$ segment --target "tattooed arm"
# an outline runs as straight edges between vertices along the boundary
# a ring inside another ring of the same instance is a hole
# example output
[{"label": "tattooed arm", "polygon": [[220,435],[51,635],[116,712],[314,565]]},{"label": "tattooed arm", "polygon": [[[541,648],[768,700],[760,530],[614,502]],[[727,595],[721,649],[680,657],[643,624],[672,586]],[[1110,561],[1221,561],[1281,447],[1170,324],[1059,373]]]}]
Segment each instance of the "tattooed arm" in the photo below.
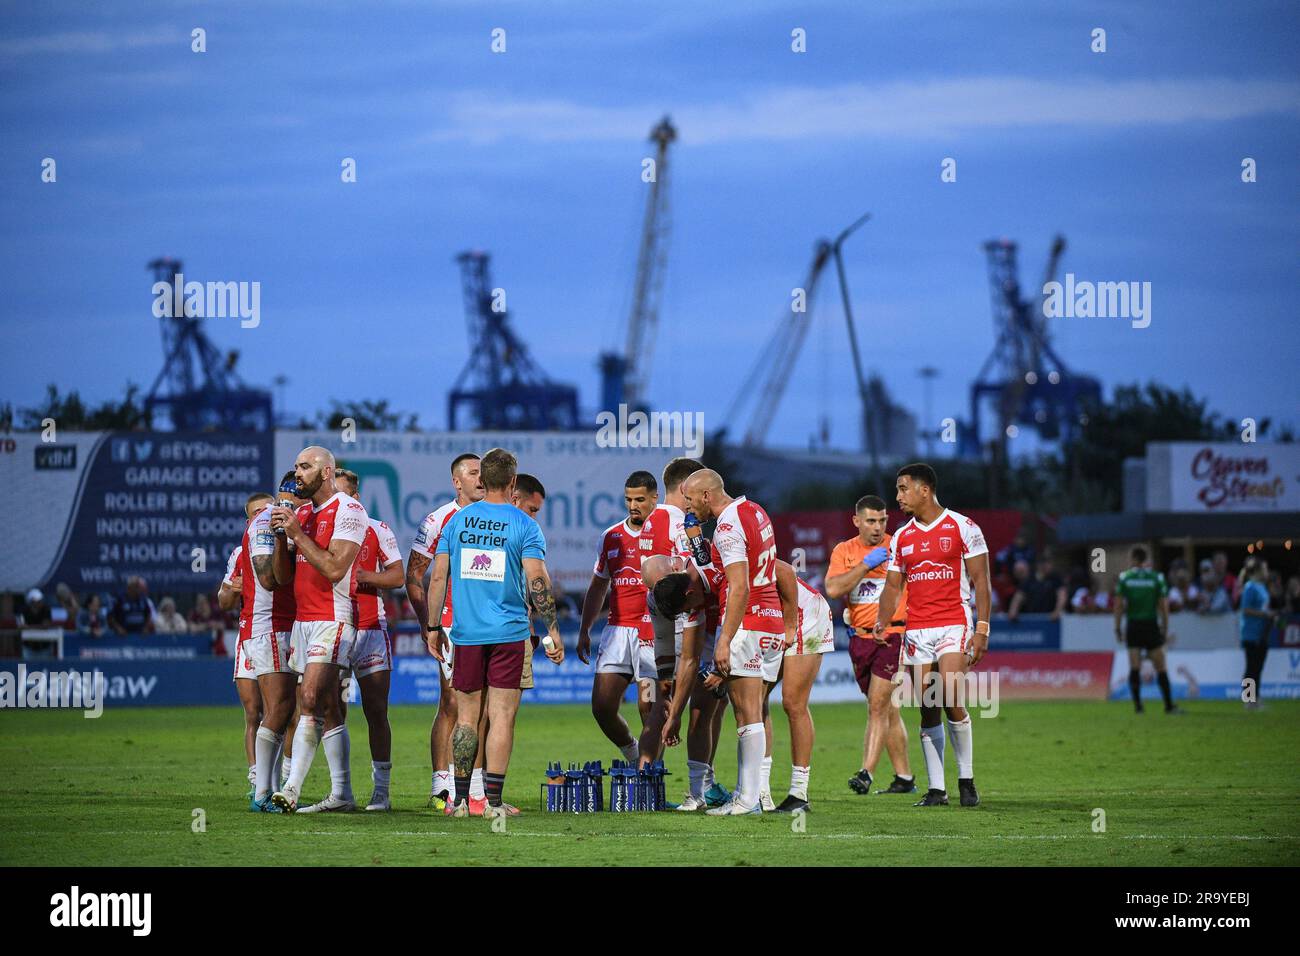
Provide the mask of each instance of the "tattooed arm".
[{"label": "tattooed arm", "polygon": [[259,583],[268,590],[275,590],[280,582],[275,574],[274,563],[274,555],[255,554],[251,558],[251,564],[255,575]]},{"label": "tattooed arm", "polygon": [[431,557],[412,550],[407,561],[405,581],[407,596],[422,631],[428,627],[427,595],[425,581],[431,561]]},{"label": "tattooed arm", "polygon": [[535,558],[523,558],[522,564],[528,587],[528,599],[531,610],[545,625],[551,641],[551,647],[546,653],[551,660],[558,664],[564,659],[564,645],[557,626],[556,605],[551,583],[544,560]]}]

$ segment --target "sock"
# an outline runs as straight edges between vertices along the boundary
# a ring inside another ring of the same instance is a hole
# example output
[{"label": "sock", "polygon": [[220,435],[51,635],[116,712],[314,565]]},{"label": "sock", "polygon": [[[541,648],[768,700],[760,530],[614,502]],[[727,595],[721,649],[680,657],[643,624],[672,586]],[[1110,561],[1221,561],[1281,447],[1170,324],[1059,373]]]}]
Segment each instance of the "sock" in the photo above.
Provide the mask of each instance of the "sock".
[{"label": "sock", "polygon": [[706,789],[705,778],[709,768],[707,764],[702,762],[687,759],[690,787],[689,793],[698,800],[703,800],[703,796]]},{"label": "sock", "polygon": [[250,783],[255,784],[256,782],[256,761],[248,766],[248,771],[247,778]]},{"label": "sock", "polygon": [[909,774],[906,775],[895,772],[895,776],[900,780],[907,782],[912,782],[914,778],[913,775]]},{"label": "sock", "polygon": [[372,778],[374,786],[373,802],[380,803],[387,799],[389,795],[392,761],[372,761]]},{"label": "sock", "polygon": [[485,798],[484,768],[474,768],[472,771],[468,792],[471,799],[481,799]]},{"label": "sock", "polygon": [[453,777],[455,786],[454,801],[459,802],[467,800],[470,790],[470,777],[457,774]]},{"label": "sock", "polygon": [[280,776],[279,785],[282,789],[286,786],[291,775],[292,767],[292,760],[291,756],[283,756],[280,767]]},{"label": "sock", "polygon": [[1140,668],[1131,668],[1129,674],[1129,684],[1131,693],[1135,706],[1141,706],[1141,685]]},{"label": "sock", "polygon": [[704,766],[704,775],[701,784],[702,788],[706,792],[716,784],[713,767],[711,763],[706,763]]},{"label": "sock", "polygon": [[293,762],[288,785],[295,793],[299,793],[312,765],[320,739],[320,723],[314,718],[303,714],[300,718],[294,741],[294,748],[297,754]]},{"label": "sock", "polygon": [[973,745],[971,720],[969,713],[963,721],[956,723],[948,720],[947,727],[958,768],[958,779],[973,779]]},{"label": "sock", "polygon": [[619,748],[624,759],[635,767],[639,762],[639,743],[634,739]]},{"label": "sock", "polygon": [[255,748],[256,762],[254,766],[255,799],[260,800],[264,799],[278,783],[272,774],[275,755],[282,743],[284,737],[263,726],[258,729],[255,740]]},{"label": "sock", "polygon": [[760,791],[763,754],[765,743],[763,723],[759,722],[741,726],[737,732],[738,739],[737,750],[739,770],[738,775],[737,790],[733,796],[736,804],[743,808],[752,808],[758,804]]},{"label": "sock", "polygon": [[791,766],[791,781],[789,793],[799,799],[807,802],[808,796],[808,786],[810,774],[810,767]]},{"label": "sock", "polygon": [[945,738],[943,725],[939,724],[933,727],[922,727],[920,733],[922,749],[927,771],[929,789],[947,791],[944,779],[944,754]]},{"label": "sock", "polygon": [[453,785],[453,774],[445,770],[438,770],[433,772],[432,776],[431,793],[435,795],[445,793],[452,795],[451,792]]},{"label": "sock", "polygon": [[760,794],[770,794],[770,778],[772,763],[772,756],[764,756],[761,763],[760,778]]},{"label": "sock", "polygon": [[270,783],[272,787],[278,786],[282,779],[282,769],[284,745],[283,740],[283,734],[281,737],[279,744],[277,745],[271,768]]},{"label": "sock", "polygon": [[1173,705],[1171,687],[1167,672],[1161,672],[1156,675],[1166,710],[1172,709]]},{"label": "sock", "polygon": [[502,795],[504,784],[505,774],[483,773],[482,778],[482,783],[489,806],[498,807],[502,805]]},{"label": "sock", "polygon": [[350,781],[350,739],[346,725],[339,725],[323,735],[322,742],[330,772],[331,784],[330,795],[351,802],[353,797]]}]

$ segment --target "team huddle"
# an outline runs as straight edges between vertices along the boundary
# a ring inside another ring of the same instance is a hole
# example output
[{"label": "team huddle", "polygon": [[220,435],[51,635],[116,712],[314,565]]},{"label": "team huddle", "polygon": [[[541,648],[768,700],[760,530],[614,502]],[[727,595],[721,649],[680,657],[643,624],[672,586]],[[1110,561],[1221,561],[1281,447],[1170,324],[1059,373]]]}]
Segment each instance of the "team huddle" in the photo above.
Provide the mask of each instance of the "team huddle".
[{"label": "team huddle", "polygon": [[[241,606],[234,678],[245,710],[251,810],[259,813],[355,811],[345,701],[355,680],[368,726],[373,788],[366,811],[389,811],[392,764],[388,704],[392,649],[380,590],[405,587],[429,651],[439,662],[440,702],[430,730],[430,808],[454,817],[517,815],[503,797],[521,694],[533,686],[533,656],[539,646],[554,665],[564,660],[542,529],[535,519],[545,502],[545,488],[504,449],[458,456],[450,465],[454,498],[422,521],[405,563],[391,528],[367,515],[358,498],[358,479],[321,447],[303,449],[275,495],[256,493],[247,502],[248,530],[232,554],[219,599],[223,607]],[[824,655],[835,647],[829,600],[778,557],[774,525],[758,502],[728,495],[722,476],[690,458],[669,461],[660,481],[647,471],[632,472],[623,487],[627,517],[601,534],[583,606],[576,651],[584,665],[593,661],[591,630],[608,607],[596,654],[591,709],[599,728],[628,763],[645,766],[681,742],[683,717],[690,787],[676,811],[728,815],[808,811],[814,725],[808,702]],[[846,599],[853,669],[870,707],[861,771],[848,782],[854,793],[868,794],[881,752],[888,752],[896,777],[884,793],[915,793],[906,753],[907,737],[892,692],[909,665],[917,685],[938,689],[921,704],[921,742],[930,787],[917,806],[946,805],[944,714],[957,763],[961,804],[976,805],[970,719],[955,691],[961,677],[987,651],[990,601],[987,549],[975,522],[937,504],[934,470],[920,463],[899,470],[896,501],[910,518],[892,537],[885,533],[884,500],[866,495],[855,506],[857,536],[835,547],[825,584],[827,596]],[[768,703],[777,684],[789,725],[791,768],[789,791],[778,805],[769,791],[774,741]],[[738,775],[731,791],[715,778],[713,768],[728,702],[736,723]],[[299,806],[302,788],[320,746],[330,769],[330,791],[323,800]],[[641,729],[634,735],[619,710],[631,685],[636,685]]]}]

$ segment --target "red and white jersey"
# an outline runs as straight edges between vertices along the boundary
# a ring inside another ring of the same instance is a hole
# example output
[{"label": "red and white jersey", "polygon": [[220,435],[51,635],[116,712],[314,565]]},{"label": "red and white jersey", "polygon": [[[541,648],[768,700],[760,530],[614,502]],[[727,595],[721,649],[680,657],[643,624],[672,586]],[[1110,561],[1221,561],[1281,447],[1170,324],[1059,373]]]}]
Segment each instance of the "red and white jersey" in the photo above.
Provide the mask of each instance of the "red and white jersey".
[{"label": "red and white jersey", "polygon": [[[421,523],[411,549],[412,553],[433,559],[442,531],[461,506],[453,499],[426,516]],[[447,582],[445,598],[440,623],[443,628],[452,627],[452,601],[451,578],[449,574]]]},{"label": "red and white jersey", "polygon": [[914,516],[894,534],[890,543],[889,570],[903,573],[907,590],[907,630],[972,624],[969,609],[970,584],[965,565],[965,559],[988,553],[982,531],[971,519],[945,508],[932,524],[923,525]]},{"label": "red and white jersey", "polygon": [[645,520],[640,535],[640,550],[643,557],[655,555],[690,557],[690,546],[685,534],[684,513],[680,508],[667,504],[660,504]]},{"label": "red and white jersey", "polygon": [[[242,544],[235,547],[228,559],[226,572],[222,580],[222,585],[232,585],[236,579],[240,579],[239,560],[244,550],[244,545]],[[245,541],[247,537],[247,530],[245,533]]]},{"label": "red and white jersey", "polygon": [[[357,571],[379,572],[402,559],[395,534],[387,524],[369,516],[366,535],[357,556],[355,567]],[[387,619],[380,590],[372,585],[357,584],[355,595],[355,605],[356,629],[361,630],[373,630],[382,627]]]},{"label": "red and white jersey", "polygon": [[[742,629],[767,633],[779,633],[784,631],[782,607],[776,584],[777,551],[774,528],[764,508],[742,496],[735,499],[719,514],[712,543],[714,560],[725,581],[725,567],[746,561],[750,582],[749,600],[741,625]],[[718,595],[725,619],[725,591]]]},{"label": "red and white jersey", "polygon": [[625,520],[607,529],[603,534],[593,570],[594,575],[611,581],[608,622],[612,626],[634,626],[643,629],[650,625],[647,609],[646,590],[640,572],[641,553],[640,546],[641,532],[631,528]]},{"label": "red and white jersey", "polygon": [[[355,578],[357,566],[355,559],[344,575],[336,582],[332,583],[310,564],[299,550],[296,559],[294,577],[294,592],[297,603],[295,620],[299,622],[330,621],[355,625],[353,606],[356,585]],[[369,520],[364,508],[356,499],[337,491],[329,500],[319,507],[309,502],[298,509],[297,518],[305,533],[322,549],[327,550],[333,540],[338,539],[362,545],[369,527]]]},{"label": "red and white jersey", "polygon": [[[240,561],[241,557],[245,552],[245,545],[247,541],[247,529],[243,541],[235,547],[229,557],[225,574],[222,580],[222,586],[232,585],[237,581],[242,582],[242,569]],[[252,602],[243,600],[242,590],[238,626],[237,643],[242,642],[247,636],[246,632],[247,626],[251,624]]]},{"label": "red and white jersey", "polygon": [[240,621],[240,640],[270,632],[282,633],[290,631],[296,614],[294,587],[286,585],[270,592],[260,583],[252,566],[252,558],[256,556],[272,557],[274,551],[276,536],[270,525],[271,508],[266,508],[252,519],[246,530],[240,550],[239,574],[243,582],[241,590],[242,601]]},{"label": "red and white jersey", "polygon": [[798,632],[802,634],[805,621],[810,620],[817,610],[818,603],[822,596],[818,590],[809,585],[796,574],[798,601]]}]

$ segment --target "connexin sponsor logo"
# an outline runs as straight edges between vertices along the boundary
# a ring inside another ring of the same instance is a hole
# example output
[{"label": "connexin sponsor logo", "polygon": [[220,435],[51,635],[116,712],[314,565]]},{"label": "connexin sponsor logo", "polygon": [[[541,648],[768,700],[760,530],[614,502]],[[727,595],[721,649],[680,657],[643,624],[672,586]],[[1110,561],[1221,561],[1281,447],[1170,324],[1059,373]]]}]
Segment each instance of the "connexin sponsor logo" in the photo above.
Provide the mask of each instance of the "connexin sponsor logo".
[{"label": "connexin sponsor logo", "polygon": [[73,885],[68,893],[53,894],[51,900],[50,926],[66,928],[89,927],[129,927],[137,937],[150,935],[151,929],[151,893],[82,893],[77,885]]},{"label": "connexin sponsor logo", "polygon": [[[955,572],[950,565],[928,560],[919,561],[914,567],[908,568],[907,581],[920,581],[951,580],[955,578]],[[931,566],[929,570],[920,570],[927,565]]]}]

